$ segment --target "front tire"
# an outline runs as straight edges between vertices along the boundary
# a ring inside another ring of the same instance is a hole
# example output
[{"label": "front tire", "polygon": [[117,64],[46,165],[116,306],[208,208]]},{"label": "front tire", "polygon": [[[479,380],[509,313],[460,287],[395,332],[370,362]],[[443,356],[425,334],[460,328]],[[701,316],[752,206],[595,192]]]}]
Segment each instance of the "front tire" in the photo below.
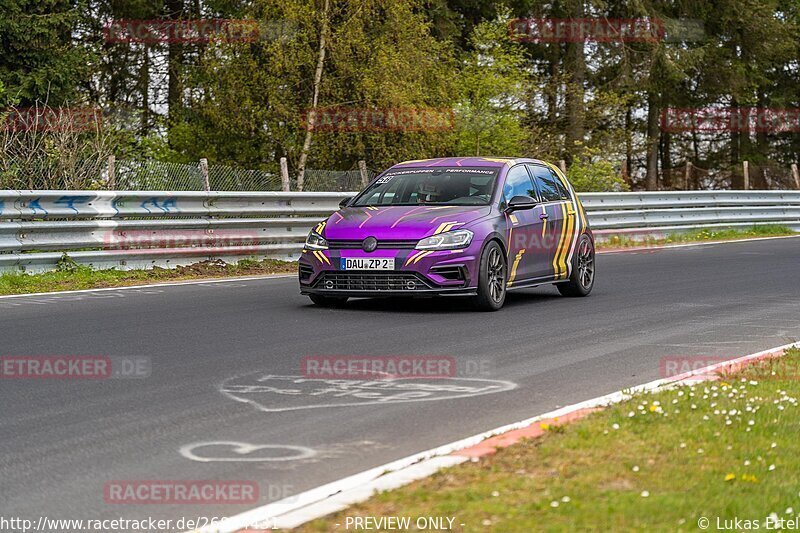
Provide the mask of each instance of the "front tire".
[{"label": "front tire", "polygon": [[496,241],[491,241],[484,249],[479,262],[477,296],[473,297],[473,304],[478,310],[487,311],[496,311],[502,308],[506,297],[507,267],[506,259],[502,249]]},{"label": "front tire", "polygon": [[308,296],[315,305],[322,307],[340,307],[346,303],[348,299],[347,297],[333,297],[325,296],[318,294],[309,294]]},{"label": "front tire", "polygon": [[591,239],[588,235],[582,234],[578,241],[576,252],[573,257],[570,277],[568,282],[555,284],[561,295],[573,297],[580,297],[587,296],[592,290],[594,284],[595,274],[595,252],[594,245]]}]

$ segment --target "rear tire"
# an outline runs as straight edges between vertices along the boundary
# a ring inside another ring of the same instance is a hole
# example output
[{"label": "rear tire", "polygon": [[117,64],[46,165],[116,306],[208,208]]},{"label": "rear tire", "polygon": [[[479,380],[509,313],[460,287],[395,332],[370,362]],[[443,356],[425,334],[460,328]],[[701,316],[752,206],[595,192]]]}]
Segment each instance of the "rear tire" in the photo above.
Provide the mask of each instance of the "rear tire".
[{"label": "rear tire", "polygon": [[487,311],[496,311],[502,308],[506,297],[507,267],[506,259],[502,249],[496,241],[490,241],[482,253],[479,265],[477,295],[472,300],[474,305],[478,310]]},{"label": "rear tire", "polygon": [[588,235],[584,234],[579,238],[574,256],[572,260],[570,277],[568,282],[556,284],[557,289],[562,295],[572,297],[583,297],[589,295],[593,288],[595,276],[595,252],[594,245],[591,239]]},{"label": "rear tire", "polygon": [[348,298],[346,297],[333,297],[325,296],[317,294],[309,294],[308,296],[315,305],[322,307],[341,307],[347,302]]}]

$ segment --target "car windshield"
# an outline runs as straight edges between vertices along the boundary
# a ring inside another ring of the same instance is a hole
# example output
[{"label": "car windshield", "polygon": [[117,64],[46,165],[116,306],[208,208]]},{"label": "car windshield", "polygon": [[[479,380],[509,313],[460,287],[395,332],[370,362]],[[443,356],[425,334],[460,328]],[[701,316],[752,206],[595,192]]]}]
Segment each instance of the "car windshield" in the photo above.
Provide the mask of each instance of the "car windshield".
[{"label": "car windshield", "polygon": [[356,206],[409,205],[486,205],[490,203],[495,185],[498,168],[439,167],[390,170],[384,174],[359,195],[351,205]]}]

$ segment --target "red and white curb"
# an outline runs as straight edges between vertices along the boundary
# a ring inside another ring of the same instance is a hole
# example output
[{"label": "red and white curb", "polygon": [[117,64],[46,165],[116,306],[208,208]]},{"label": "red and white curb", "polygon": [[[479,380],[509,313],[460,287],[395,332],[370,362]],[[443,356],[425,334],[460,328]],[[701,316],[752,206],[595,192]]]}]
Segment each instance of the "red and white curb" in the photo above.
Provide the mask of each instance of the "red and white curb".
[{"label": "red and white curb", "polygon": [[224,523],[212,525],[194,531],[198,533],[231,533],[239,531],[257,531],[278,528],[293,528],[364,501],[377,493],[395,489],[433,474],[441,469],[492,454],[499,448],[506,447],[524,438],[533,438],[543,434],[542,423],[562,424],[577,420],[600,408],[620,402],[635,394],[685,383],[716,379],[721,371],[735,371],[755,361],[782,356],[787,349],[800,346],[800,341],[761,352],[721,362],[678,375],[653,381],[634,387],[595,398],[510,424],[394,461],[264,506],[227,518]]}]

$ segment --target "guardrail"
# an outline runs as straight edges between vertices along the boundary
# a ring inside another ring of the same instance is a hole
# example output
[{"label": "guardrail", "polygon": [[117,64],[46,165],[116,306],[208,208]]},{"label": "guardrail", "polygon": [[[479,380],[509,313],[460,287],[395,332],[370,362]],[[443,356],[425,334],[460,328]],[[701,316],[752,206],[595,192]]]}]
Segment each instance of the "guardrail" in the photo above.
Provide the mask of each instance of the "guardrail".
[{"label": "guardrail", "polygon": [[[230,262],[246,257],[296,259],[309,228],[338,208],[338,202],[355,193],[307,192],[284,193],[280,192],[49,191],[2,190],[0,194],[0,271],[40,271],[54,268],[66,250],[76,262],[99,268],[132,268],[167,267],[217,259]],[[800,191],[700,191],[696,192],[610,193],[585,193],[580,195],[595,233],[602,239],[611,234],[658,235],[701,228],[744,227],[767,224],[781,224],[800,232]]]}]

